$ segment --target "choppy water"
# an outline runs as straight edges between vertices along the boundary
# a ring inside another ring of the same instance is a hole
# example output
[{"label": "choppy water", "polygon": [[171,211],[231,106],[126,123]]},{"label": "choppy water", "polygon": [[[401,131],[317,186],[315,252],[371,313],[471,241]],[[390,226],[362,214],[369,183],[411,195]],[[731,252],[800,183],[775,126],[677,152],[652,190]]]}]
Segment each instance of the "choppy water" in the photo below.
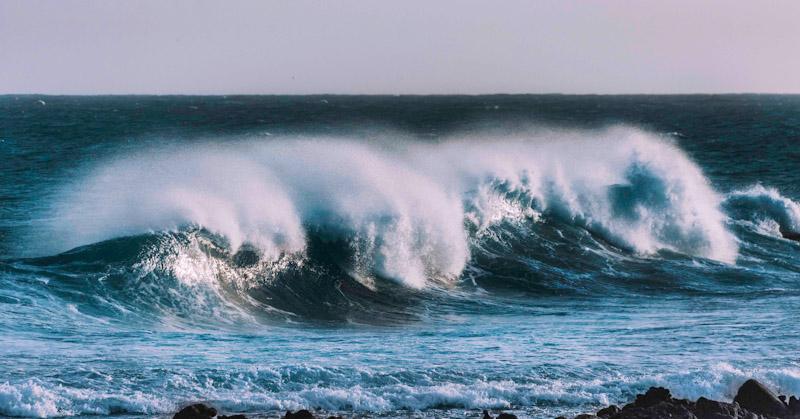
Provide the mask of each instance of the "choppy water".
[{"label": "choppy water", "polygon": [[653,384],[669,386],[677,396],[728,398],[746,378],[756,377],[787,393],[800,393],[797,321],[800,313],[800,207],[800,96],[742,96],[216,97],[0,97],[0,416],[168,415],[189,401],[210,401],[225,411],[264,415],[298,407],[385,417],[476,417],[483,408],[510,410],[524,416],[552,417],[625,401]]}]

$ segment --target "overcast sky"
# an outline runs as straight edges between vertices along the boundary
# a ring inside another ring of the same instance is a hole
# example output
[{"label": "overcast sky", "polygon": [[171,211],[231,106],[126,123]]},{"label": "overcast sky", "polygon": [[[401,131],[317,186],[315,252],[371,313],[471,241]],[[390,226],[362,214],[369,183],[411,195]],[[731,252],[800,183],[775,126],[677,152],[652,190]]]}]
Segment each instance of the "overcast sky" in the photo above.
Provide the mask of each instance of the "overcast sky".
[{"label": "overcast sky", "polygon": [[75,94],[122,93],[193,94],[258,93],[548,93],[800,92],[800,0],[556,1],[466,1],[462,0],[330,1],[150,1],[0,0],[0,93],[64,93]]}]

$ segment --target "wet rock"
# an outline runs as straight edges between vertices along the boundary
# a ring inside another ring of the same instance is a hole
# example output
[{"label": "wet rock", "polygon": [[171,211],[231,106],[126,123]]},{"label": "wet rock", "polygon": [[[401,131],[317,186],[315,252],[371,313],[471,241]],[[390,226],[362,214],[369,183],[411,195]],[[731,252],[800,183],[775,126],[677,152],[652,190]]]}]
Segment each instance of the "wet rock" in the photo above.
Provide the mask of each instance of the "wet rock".
[{"label": "wet rock", "polygon": [[173,419],[210,419],[216,416],[217,412],[215,408],[206,405],[201,403],[197,403],[185,407],[173,416]]},{"label": "wet rock", "polygon": [[754,413],[778,417],[784,417],[788,415],[789,411],[788,407],[774,394],[762,384],[756,380],[750,379],[743,384],[739,389],[734,401],[738,403],[741,407]]},{"label": "wet rock", "polygon": [[218,419],[247,419],[247,417],[245,415],[241,414],[238,414],[234,415],[229,415],[231,416],[221,415],[216,418]]},{"label": "wet rock", "polygon": [[604,418],[609,418],[619,413],[620,409],[615,405],[611,405],[607,407],[599,410],[596,415],[599,417]]},{"label": "wet rock", "polygon": [[498,419],[518,419],[517,416],[509,413],[501,413],[495,418]]},{"label": "wet rock", "polygon": [[301,409],[294,413],[290,412],[292,411],[287,411],[285,415],[284,414],[283,419],[315,419],[314,415],[309,411],[305,409]]},{"label": "wet rock", "polygon": [[660,387],[652,387],[645,394],[637,395],[635,401],[626,405],[621,409],[613,405],[597,411],[597,416],[589,415],[581,415],[576,418],[587,418],[598,417],[604,419],[757,419],[800,419],[800,400],[794,396],[788,398],[784,396],[778,396],[756,380],[748,380],[739,389],[733,403],[716,401],[701,397],[695,402],[683,399],[674,399],[668,390]]},{"label": "wet rock", "polygon": [[489,413],[487,410],[483,410],[483,414],[482,419],[493,419],[493,418]]},{"label": "wet rock", "polygon": [[800,415],[800,400],[798,400],[795,396],[791,396],[789,399],[788,406],[789,412],[796,415]]},{"label": "wet rock", "polygon": [[684,419],[697,419],[692,410],[692,403],[686,400],[673,399],[668,389],[661,387],[652,387],[644,394],[637,395],[634,402],[627,405],[620,409],[615,406],[610,406],[598,412],[598,417],[613,419],[656,419],[661,418]]},{"label": "wet rock", "polygon": [[696,417],[690,409],[689,403],[673,403],[666,401],[656,403],[646,406],[637,406],[633,404],[627,405],[617,414],[612,417],[612,419],[659,419],[663,418],[680,419],[696,419]]},{"label": "wet rock", "polygon": [[668,402],[672,399],[670,391],[668,389],[661,387],[652,387],[643,395],[637,395],[634,404],[637,407],[643,408],[652,406],[657,404],[661,402]]},{"label": "wet rock", "polygon": [[595,415],[591,414],[581,414],[577,416],[576,415],[575,419],[599,419],[599,417]]},{"label": "wet rock", "polygon": [[732,403],[728,403],[716,401],[702,397],[697,400],[694,406],[694,412],[698,419],[728,419],[741,417],[744,412],[736,402]]},{"label": "wet rock", "polygon": [[661,418],[684,419],[697,419],[692,410],[693,404],[687,400],[673,399],[668,389],[661,387],[652,387],[644,394],[637,395],[634,402],[627,405],[620,409],[615,406],[610,406],[599,411],[597,417],[612,419],[657,419]]}]

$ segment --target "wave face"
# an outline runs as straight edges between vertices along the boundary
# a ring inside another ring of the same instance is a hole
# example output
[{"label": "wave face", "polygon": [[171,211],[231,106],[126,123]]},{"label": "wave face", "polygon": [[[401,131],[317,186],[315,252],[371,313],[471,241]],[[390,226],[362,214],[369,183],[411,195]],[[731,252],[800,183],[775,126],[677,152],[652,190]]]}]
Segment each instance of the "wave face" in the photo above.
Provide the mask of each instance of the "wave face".
[{"label": "wave face", "polygon": [[314,408],[322,415],[448,418],[479,417],[483,409],[503,409],[525,417],[574,416],[610,403],[623,403],[652,385],[665,385],[679,397],[730,399],[741,382],[754,376],[784,394],[800,394],[800,365],[791,357],[800,341],[792,326],[800,316],[800,186],[794,140],[800,137],[800,96],[594,97],[546,96],[436,97],[167,97],[47,98],[45,107],[31,97],[0,98],[0,252],[0,415],[25,417],[169,415],[186,403],[206,400],[226,412],[279,417],[285,409]]},{"label": "wave face", "polygon": [[736,219],[747,220],[755,223],[761,231],[770,232],[775,235],[799,239],[798,231],[800,231],[800,204],[780,194],[777,189],[765,187],[761,185],[756,185],[744,190],[738,190],[731,193],[726,197],[725,204],[729,211]]}]

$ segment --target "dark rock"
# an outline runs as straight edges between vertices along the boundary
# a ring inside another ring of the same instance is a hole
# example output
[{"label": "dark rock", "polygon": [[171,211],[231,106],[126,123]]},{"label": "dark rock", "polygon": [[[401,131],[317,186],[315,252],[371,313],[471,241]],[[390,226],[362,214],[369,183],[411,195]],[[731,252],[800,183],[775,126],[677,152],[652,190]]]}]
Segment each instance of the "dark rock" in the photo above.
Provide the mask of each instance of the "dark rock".
[{"label": "dark rock", "polygon": [[567,418],[563,416],[559,416],[554,419],[567,419]]},{"label": "dark rock", "polygon": [[495,418],[498,419],[518,419],[517,416],[509,413],[501,413]]},{"label": "dark rock", "polygon": [[635,400],[621,408],[612,405],[598,411],[597,416],[591,415],[579,415],[575,419],[589,419],[593,418],[610,419],[800,419],[800,400],[794,396],[788,397],[776,395],[758,381],[748,380],[740,388],[733,403],[715,401],[702,397],[695,402],[683,399],[674,399],[668,390],[660,387],[651,387],[645,394],[637,395]]},{"label": "dark rock", "polygon": [[765,415],[780,417],[785,417],[788,413],[788,407],[775,396],[771,391],[758,381],[751,379],[743,384],[739,389],[734,401],[738,403],[741,407],[754,413]]},{"label": "dark rock", "polygon": [[579,414],[581,415],[577,415],[574,419],[599,419],[599,417],[595,415],[591,414]]},{"label": "dark rock", "polygon": [[231,416],[221,415],[216,418],[218,419],[247,419],[247,417],[245,415],[241,414],[238,414],[234,415],[229,415]]},{"label": "dark rock", "polygon": [[285,415],[284,414],[283,419],[315,419],[314,415],[309,411],[304,409],[300,409],[295,413],[290,412],[292,411],[287,411]]},{"label": "dark rock", "polygon": [[696,415],[691,411],[692,405],[688,400],[673,399],[668,389],[661,387],[651,387],[645,394],[637,396],[634,402],[625,406],[617,413],[610,417],[613,419],[648,419],[661,418],[684,419],[696,419]]},{"label": "dark rock", "polygon": [[661,402],[669,402],[672,398],[669,390],[665,388],[661,387],[652,387],[643,395],[637,395],[634,405],[641,408],[649,407],[657,404]]},{"label": "dark rock", "polygon": [[737,403],[727,403],[710,400],[702,397],[697,400],[694,406],[694,413],[698,419],[724,419],[739,418],[744,412]]},{"label": "dark rock", "polygon": [[800,400],[798,400],[795,396],[791,396],[789,399],[788,406],[790,412],[795,415],[800,414]]},{"label": "dark rock", "polygon": [[489,413],[487,410],[483,410],[483,414],[482,419],[493,419],[493,418]]},{"label": "dark rock", "polygon": [[599,417],[608,418],[615,415],[615,414],[619,413],[620,409],[615,405],[611,405],[607,407],[602,409],[601,409],[597,412],[597,416]]},{"label": "dark rock", "polygon": [[344,419],[343,417],[339,415],[340,416],[330,416],[326,419]]},{"label": "dark rock", "polygon": [[682,403],[674,403],[670,401],[662,401],[655,404],[644,405],[640,406],[635,404],[626,405],[618,414],[614,415],[611,419],[659,419],[663,418],[680,419],[696,419],[696,417],[690,409],[690,404],[684,400]]},{"label": "dark rock", "polygon": [[185,407],[173,416],[173,419],[210,419],[216,416],[218,412],[214,408],[201,403],[197,403]]}]

